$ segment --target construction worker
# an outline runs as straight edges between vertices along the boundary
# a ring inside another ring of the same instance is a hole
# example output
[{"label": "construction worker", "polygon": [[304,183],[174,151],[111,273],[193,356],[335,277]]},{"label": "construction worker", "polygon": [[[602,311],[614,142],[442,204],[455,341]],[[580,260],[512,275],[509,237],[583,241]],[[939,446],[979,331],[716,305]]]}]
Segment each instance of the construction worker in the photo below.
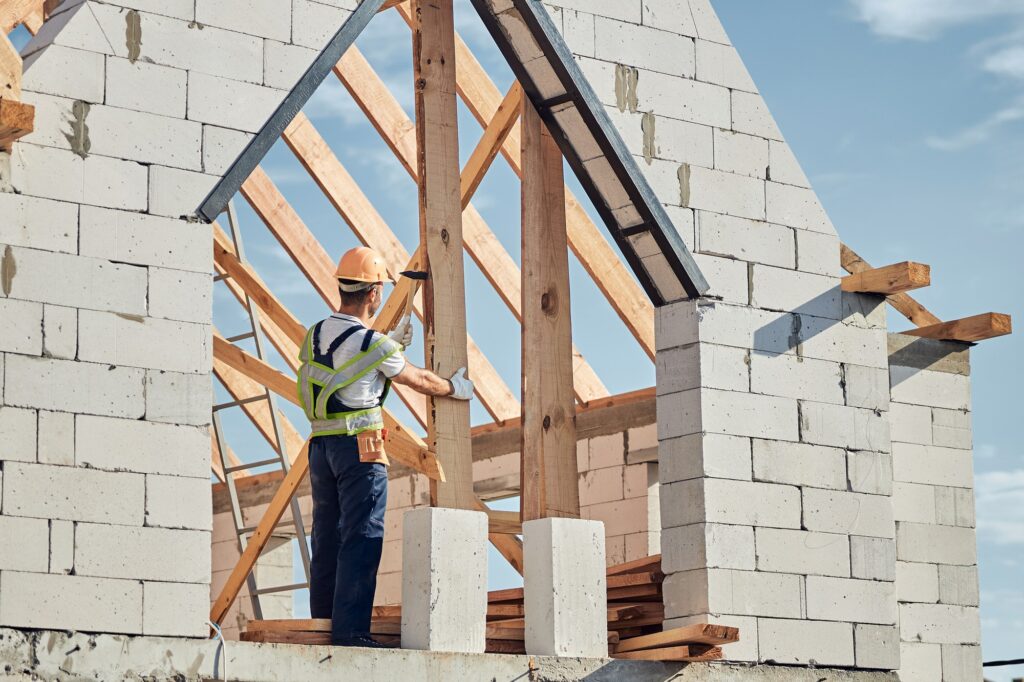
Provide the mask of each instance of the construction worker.
[{"label": "construction worker", "polygon": [[378,567],[382,551],[387,490],[387,457],[385,453],[382,405],[392,381],[403,384],[425,395],[470,400],[474,389],[463,367],[448,379],[408,363],[402,352],[412,341],[413,331],[408,314],[387,336],[368,328],[383,300],[383,283],[390,280],[383,257],[371,249],[359,246],[343,254],[336,271],[341,297],[340,311],[310,328],[300,351],[299,394],[312,427],[309,451],[313,511],[310,607],[312,618],[332,618],[332,644],[344,646],[381,647],[369,634]]}]

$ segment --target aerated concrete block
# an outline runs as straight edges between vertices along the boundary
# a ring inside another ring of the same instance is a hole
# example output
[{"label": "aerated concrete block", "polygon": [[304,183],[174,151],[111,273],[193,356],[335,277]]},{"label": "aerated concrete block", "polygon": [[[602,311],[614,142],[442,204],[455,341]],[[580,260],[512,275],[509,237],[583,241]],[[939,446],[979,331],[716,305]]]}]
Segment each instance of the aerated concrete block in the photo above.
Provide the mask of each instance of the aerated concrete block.
[{"label": "aerated concrete block", "polygon": [[68,97],[92,103],[102,103],[104,95],[105,64],[103,55],[87,51],[73,49],[57,45],[52,45],[35,52],[24,60],[22,86],[24,90]]},{"label": "aerated concrete block", "polygon": [[975,524],[975,513],[974,494],[972,488],[952,487],[936,487],[935,491],[936,523],[943,525],[952,525],[973,528]]},{"label": "aerated concrete block", "polygon": [[892,455],[867,451],[852,451],[847,453],[848,480],[850,491],[884,495],[891,495],[893,490],[893,472]]},{"label": "aerated concrete block", "polygon": [[874,411],[845,406],[805,401],[800,401],[800,438],[805,442],[837,447],[880,452],[890,452],[891,446],[888,422],[881,414]]},{"label": "aerated concrete block", "polygon": [[141,633],[143,608],[142,599],[142,584],[137,580],[116,580],[75,576],[4,571],[0,583],[0,625],[24,628],[41,628],[111,633]]},{"label": "aerated concrete block", "polygon": [[941,644],[942,682],[972,682],[982,678],[982,654],[980,646],[973,645]]},{"label": "aerated concrete block", "polygon": [[212,350],[208,325],[149,318],[129,318],[111,313],[82,310],[79,315],[79,359],[86,361],[187,373],[207,372],[212,364]]},{"label": "aerated concrete block", "polygon": [[667,527],[662,530],[662,569],[666,574],[709,568],[724,568],[742,570],[755,570],[755,552],[754,529],[748,526],[698,523],[679,527]]},{"label": "aerated concrete block", "polygon": [[212,388],[210,375],[179,373],[156,370],[149,370],[146,374],[146,419],[150,421],[177,424],[204,425],[209,424],[211,419]]},{"label": "aerated concrete block", "polygon": [[[766,217],[768,221],[804,230],[826,234],[835,234],[835,230],[829,218],[813,190],[772,182],[766,182]],[[739,93],[734,93],[734,100]]]},{"label": "aerated concrete block", "polygon": [[[786,142],[773,140],[770,143],[769,159],[770,163],[770,179],[775,182],[803,187],[810,187],[810,184],[791,148]],[[829,271],[821,274],[832,274],[839,269],[837,265]],[[838,251],[838,243],[835,248],[834,256]]]},{"label": "aerated concrete block", "polygon": [[638,78],[645,84],[637,89],[637,102],[639,111],[656,111],[660,121],[662,117],[671,118],[703,125],[729,128],[731,119],[729,90],[723,87],[665,74],[643,70]]},{"label": "aerated concrete block", "polygon": [[149,316],[180,321],[208,324],[212,318],[212,276],[208,273],[149,267]]},{"label": "aerated concrete block", "polygon": [[[797,262],[797,269],[807,272],[831,276],[841,276],[846,273],[840,269],[839,261],[840,242],[837,235],[803,230],[796,230]],[[873,314],[884,314],[885,305],[880,302],[870,311],[863,311]],[[885,320],[884,315],[880,321],[884,324]],[[774,151],[776,143],[772,142]],[[773,165],[773,181],[775,169]]]},{"label": "aerated concrete block", "polygon": [[852,577],[863,579],[885,581],[894,581],[896,577],[896,551],[894,539],[856,536],[850,536]]},{"label": "aerated concrete block", "polygon": [[666,619],[706,613],[727,614],[789,618],[801,618],[803,614],[803,578],[799,575],[719,569],[706,569],[672,574],[665,578],[663,586]]},{"label": "aerated concrete block", "polygon": [[485,646],[488,515],[481,512],[441,508],[422,508],[406,512],[403,525],[402,647],[408,649],[473,653],[483,653]]},{"label": "aerated concrete block", "polygon": [[8,462],[4,468],[4,513],[17,516],[132,525],[141,525],[143,521],[144,503],[144,484],[142,476],[124,473],[114,473],[78,468],[25,463]]},{"label": "aerated concrete block", "polygon": [[292,43],[320,51],[349,16],[351,11],[310,0],[292,0]]},{"label": "aerated concrete block", "polygon": [[826,666],[853,666],[855,659],[853,625],[849,623],[832,623],[802,620],[785,620],[773,618],[758,618],[758,640],[761,659],[783,664]]},{"label": "aerated concrete block", "polygon": [[[693,79],[695,73],[695,48],[693,39],[666,31],[598,16],[595,22],[595,54],[598,58],[639,68]],[[667,53],[674,56],[669,61],[664,58]]]},{"label": "aerated concrete block", "polygon": [[197,0],[195,9],[196,21],[204,25],[210,25],[242,33],[283,41],[289,41],[291,36],[291,3],[283,3],[276,0],[250,0],[244,3],[218,2],[214,0]]},{"label": "aerated concrete block", "polygon": [[980,640],[980,624],[978,608],[955,605],[935,604],[900,604],[900,615],[901,638],[905,641],[917,641],[944,644],[978,644]]},{"label": "aerated concrete block", "polygon": [[773,140],[783,140],[782,135],[777,126],[764,101],[760,95],[733,89],[731,93],[731,104],[732,122],[730,127],[735,131],[766,138]]},{"label": "aerated concrete block", "polygon": [[194,121],[256,133],[274,110],[286,93],[285,91],[212,75],[190,73],[188,87],[188,118]]},{"label": "aerated concrete block", "polygon": [[662,485],[706,476],[714,478],[726,478],[740,480],[751,480],[751,438],[714,434],[701,434],[700,433],[662,441],[659,446],[659,475]]},{"label": "aerated concrete block", "polygon": [[[107,260],[17,247],[12,247],[9,254],[17,269],[11,281],[10,298],[19,299],[79,308],[106,310],[133,315],[145,314],[147,280],[145,271],[136,267],[112,263]],[[57,279],[51,275],[57,271],[63,275]]]},{"label": "aerated concrete block", "polygon": [[251,133],[208,125],[203,125],[203,169],[206,174],[219,175],[224,173],[253,136]]},{"label": "aerated concrete block", "polygon": [[969,488],[973,485],[973,465],[970,451],[905,443],[895,443],[893,449],[893,469],[894,481]]},{"label": "aerated concrete block", "polygon": [[935,486],[900,482],[894,482],[892,499],[895,521],[902,521],[927,524],[936,524]]},{"label": "aerated concrete block", "polygon": [[979,587],[978,570],[976,566],[954,566],[938,565],[939,602],[946,604],[953,604],[967,606],[979,606]]},{"label": "aerated concrete block", "polygon": [[146,478],[146,497],[145,520],[146,526],[179,529],[212,530],[212,521],[211,498],[209,494],[209,481],[198,478],[190,478],[149,474]]},{"label": "aerated concrete block", "polygon": [[904,640],[900,645],[900,661],[899,678],[901,682],[933,682],[941,679],[942,674],[940,645],[932,643],[909,642]]},{"label": "aerated concrete block", "polygon": [[938,575],[936,564],[896,561],[896,576],[898,602],[936,603],[939,598]]},{"label": "aerated concrete block", "polygon": [[55,520],[49,520],[49,573],[56,574],[68,574],[72,572],[74,567],[74,533],[75,523],[71,521]]},{"label": "aerated concrete block", "polygon": [[841,298],[838,279],[799,271],[754,264],[752,274],[752,291],[751,304],[765,309],[795,312],[806,315],[837,320],[842,318]]},{"label": "aerated concrete block", "polygon": [[147,210],[147,166],[140,163],[95,155],[91,155],[85,159],[83,169],[83,203],[103,207],[136,211]]},{"label": "aerated concrete block", "polygon": [[711,288],[708,295],[719,297],[726,302],[744,305],[749,302],[749,276],[747,264],[741,261],[729,258],[722,258],[698,253],[693,255],[695,262],[711,283]]},{"label": "aerated concrete block", "polygon": [[641,23],[642,18],[641,3],[636,0],[628,0],[624,2],[620,0],[552,0],[551,4],[556,4],[563,7],[590,13],[603,17],[607,17],[636,24]]},{"label": "aerated concrete block", "polygon": [[845,452],[838,448],[780,441],[752,439],[753,457],[753,478],[758,481],[841,490],[847,489],[847,472]]},{"label": "aerated concrete block", "polygon": [[854,625],[856,663],[856,668],[894,670],[900,668],[900,639],[898,626],[858,624]]},{"label": "aerated concrete block", "polygon": [[654,124],[654,157],[665,160],[666,168],[676,179],[676,195],[671,203],[678,203],[678,163],[682,161],[691,165],[707,168],[714,168],[714,144],[712,127],[668,117],[657,116],[653,113],[648,115],[648,122],[653,116]]},{"label": "aerated concrete block", "polygon": [[[78,464],[97,469],[106,469],[209,479],[209,435],[206,429],[185,425],[180,426],[160,423],[79,415],[76,420],[76,458]],[[175,453],[170,458],[167,453]]]},{"label": "aerated concrete block", "polygon": [[[191,171],[161,166],[150,166],[149,213],[156,215],[178,218],[192,216],[202,201],[219,179],[219,177]],[[241,147],[235,153],[236,157],[243,147]]]},{"label": "aerated concrete block", "polygon": [[106,67],[106,104],[112,107],[144,112],[183,119],[185,115],[187,71],[137,60],[133,63],[127,59],[112,56],[107,58]]},{"label": "aerated concrete block", "polygon": [[799,438],[797,418],[797,401],[793,399],[703,388],[700,392],[701,424],[704,431],[708,432],[768,439],[795,441]]},{"label": "aerated concrete block", "polygon": [[208,238],[206,226],[164,217],[90,207],[82,207],[80,252],[85,255],[142,265],[150,265],[207,274],[211,271],[210,258],[204,237]]},{"label": "aerated concrete block", "polygon": [[77,323],[78,309],[61,306],[45,305],[43,316],[43,354],[49,357],[68,359],[74,359],[77,355]]},{"label": "aerated concrete block", "polygon": [[803,527],[809,530],[886,538],[893,538],[895,530],[892,507],[889,496],[879,495],[870,495],[840,491],[803,488],[802,493]]},{"label": "aerated concrete block", "polygon": [[75,569],[77,575],[112,578],[208,584],[210,576],[210,533],[204,531],[163,529],[87,523],[77,523],[75,535]]},{"label": "aerated concrete block", "polygon": [[793,530],[765,528],[756,528],[757,570],[761,571],[843,577],[849,577],[851,573],[850,541],[846,535]]},{"label": "aerated concrete block", "polygon": [[0,224],[0,244],[72,253],[77,252],[78,230],[78,208],[76,204],[20,195],[7,192],[0,192],[0,213],[4,214],[4,219]]},{"label": "aerated concrete block", "polygon": [[808,358],[802,358],[792,354],[773,354],[756,351],[750,353],[750,391],[755,393],[837,404],[843,404],[844,398],[841,367],[838,363]]},{"label": "aerated concrete block", "polygon": [[0,545],[6,549],[0,555],[0,570],[5,572],[9,570],[42,573],[47,571],[49,556],[49,531],[47,519],[23,518],[12,516],[0,516]]},{"label": "aerated concrete block", "polygon": [[862,580],[817,576],[808,576],[806,580],[806,601],[807,617],[816,620],[828,620],[892,625],[898,621],[895,583],[870,580]]},{"label": "aerated concrete block", "polygon": [[53,412],[40,410],[38,414],[38,442],[37,459],[39,463],[66,466],[74,466],[74,415],[66,412]]},{"label": "aerated concrete block", "polygon": [[120,108],[96,105],[90,109],[86,122],[89,128],[90,154],[133,160],[140,162],[197,170],[201,169],[201,143],[202,127],[200,123],[183,119]]},{"label": "aerated concrete block", "polygon": [[960,374],[923,370],[911,367],[891,366],[890,371],[891,395],[893,401],[954,410],[970,410],[970,377]]},{"label": "aerated concrete block", "polygon": [[42,330],[43,308],[41,304],[28,301],[17,300],[12,298],[0,298],[0,317],[6,322],[0,329],[0,351],[33,355],[40,355],[42,351],[42,343],[43,337]]},{"label": "aerated concrete block", "polygon": [[[264,49],[265,57],[263,85],[273,88],[284,90],[290,90],[296,83],[316,57],[318,53],[314,50],[298,45],[287,44],[273,40],[266,40]],[[206,172],[214,172],[208,168]]]},{"label": "aerated concrete block", "polygon": [[930,408],[924,406],[904,404],[894,401],[890,403],[889,414],[892,442],[913,443],[927,445],[932,445],[932,412]]},{"label": "aerated concrete block", "polygon": [[597,521],[561,518],[544,518],[523,523],[525,613],[526,617],[525,647],[529,654],[580,657],[604,657],[608,655],[606,594],[605,537],[603,524]]},{"label": "aerated concrete block", "polygon": [[737,258],[744,261],[760,263],[786,268],[794,268],[796,263],[796,252],[793,229],[768,223],[703,211],[697,211],[698,248],[700,252]]},{"label": "aerated concrete block", "polygon": [[765,220],[765,207],[764,180],[693,166],[684,165],[679,172],[680,188],[682,198],[681,205],[692,208],[757,220]]},{"label": "aerated concrete block", "polygon": [[694,38],[697,36],[696,27],[690,11],[680,11],[681,6],[678,0],[642,0],[642,24]]},{"label": "aerated concrete block", "polygon": [[182,583],[152,582],[143,582],[142,633],[148,635],[159,635],[177,637],[206,637],[209,631],[209,627],[206,622],[209,616],[209,600],[210,590],[207,585]]},{"label": "aerated concrete block", "polygon": [[37,424],[37,415],[35,410],[17,408],[3,405],[0,409],[0,461],[11,461],[36,462]]},{"label": "aerated concrete block", "polygon": [[707,522],[751,526],[787,528],[800,528],[800,490],[792,486],[731,480],[706,478],[664,485],[660,491],[662,524],[663,528]]}]

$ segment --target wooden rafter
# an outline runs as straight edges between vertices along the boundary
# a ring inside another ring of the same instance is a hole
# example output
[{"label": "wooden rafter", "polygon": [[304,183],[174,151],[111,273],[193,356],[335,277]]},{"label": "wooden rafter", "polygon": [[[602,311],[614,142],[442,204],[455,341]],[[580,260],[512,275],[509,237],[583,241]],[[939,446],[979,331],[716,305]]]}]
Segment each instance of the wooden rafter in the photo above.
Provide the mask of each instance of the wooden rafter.
[{"label": "wooden rafter", "polygon": [[[397,277],[411,257],[393,232],[333,153],[307,117],[300,112],[285,131],[282,138],[363,244],[372,247],[383,255],[393,276]],[[513,417],[519,410],[518,401],[493,366],[470,336],[467,341],[471,369],[479,381],[478,394],[484,407],[498,422]],[[422,309],[418,302],[413,308],[422,320]]]},{"label": "wooden rafter", "polygon": [[901,333],[926,338],[967,342],[976,342],[1012,333],[1012,321],[1009,315],[989,312],[966,318],[950,321],[909,330]]},{"label": "wooden rafter", "polygon": [[[292,258],[314,288],[333,311],[339,310],[340,296],[334,275],[334,265],[326,251],[261,168],[257,168],[242,186],[242,194]],[[426,425],[425,402],[421,395],[404,386],[395,385],[396,392],[422,426]],[[305,333],[305,329],[295,342],[296,346],[300,346]]]},{"label": "wooden rafter", "polygon": [[[416,165],[417,149],[414,134],[414,125],[398,102],[359,51],[353,46],[335,66],[335,72],[414,181],[419,177]],[[463,215],[463,236],[466,250],[517,320],[521,322],[520,269],[472,204],[467,203]],[[574,389],[578,400],[583,404],[610,394],[592,368],[574,345]]]},{"label": "wooden rafter", "polygon": [[463,210],[468,206],[473,196],[498,153],[502,144],[519,117],[523,100],[523,90],[518,81],[513,83],[495,114],[485,128],[483,135],[466,163],[461,175],[461,199]]},{"label": "wooden rafter", "polygon": [[572,342],[562,154],[530,100],[523,100],[521,117],[524,172],[522,184],[522,278],[523,316],[521,349],[523,421],[521,448],[521,519],[525,521],[554,516],[578,518],[580,514],[576,454],[575,409],[572,388]]},{"label": "wooden rafter", "polygon": [[[463,256],[462,213],[459,198],[459,168],[456,94],[454,88],[454,23],[453,0],[414,0],[416,21],[413,30],[413,64],[416,84],[415,95],[420,231],[429,276],[424,285],[424,353],[426,366],[443,377],[468,364]],[[474,507],[469,403],[441,397],[427,399],[431,406],[428,414],[428,440],[442,462],[448,479],[445,483],[431,486],[432,500],[437,506],[470,509]]]},{"label": "wooden rafter", "polygon": [[841,282],[841,291],[850,292],[892,295],[928,286],[930,282],[930,269],[928,265],[907,261],[878,268],[866,270],[844,277]]},{"label": "wooden rafter", "polygon": [[[940,319],[934,315],[909,295],[905,293],[898,293],[885,297],[889,304],[919,327],[942,323]],[[840,244],[840,265],[849,273],[854,274],[872,270],[872,266],[864,260],[855,252],[844,244]]]},{"label": "wooden rafter", "polygon": [[[625,324],[651,359],[655,357],[653,306],[572,193],[566,189],[567,229],[570,248]],[[502,95],[461,37],[456,34],[457,89],[467,107],[482,126],[486,126],[496,113],[502,100]],[[522,177],[519,131],[513,126],[500,149],[516,174]],[[408,5],[401,4],[396,7],[408,24],[413,20]]]}]

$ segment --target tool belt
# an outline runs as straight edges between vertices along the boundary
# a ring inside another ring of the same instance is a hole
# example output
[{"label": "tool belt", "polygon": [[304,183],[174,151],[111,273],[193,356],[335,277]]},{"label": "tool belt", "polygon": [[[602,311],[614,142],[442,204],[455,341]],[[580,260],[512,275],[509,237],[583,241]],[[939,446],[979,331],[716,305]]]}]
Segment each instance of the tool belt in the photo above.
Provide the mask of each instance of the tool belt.
[{"label": "tool belt", "polygon": [[389,461],[385,451],[385,442],[387,438],[387,429],[371,430],[361,432],[356,435],[360,462],[365,463],[389,465]]}]

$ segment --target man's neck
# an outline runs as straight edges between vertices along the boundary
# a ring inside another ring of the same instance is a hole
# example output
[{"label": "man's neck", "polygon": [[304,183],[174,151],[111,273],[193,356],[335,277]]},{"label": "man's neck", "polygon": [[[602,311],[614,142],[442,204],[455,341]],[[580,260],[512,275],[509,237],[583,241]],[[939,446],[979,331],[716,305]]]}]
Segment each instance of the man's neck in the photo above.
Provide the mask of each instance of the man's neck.
[{"label": "man's neck", "polygon": [[343,306],[341,306],[338,312],[342,314],[357,318],[362,322],[364,326],[368,326],[371,323],[372,317],[369,312],[369,306],[361,306],[358,308],[354,308]]}]

